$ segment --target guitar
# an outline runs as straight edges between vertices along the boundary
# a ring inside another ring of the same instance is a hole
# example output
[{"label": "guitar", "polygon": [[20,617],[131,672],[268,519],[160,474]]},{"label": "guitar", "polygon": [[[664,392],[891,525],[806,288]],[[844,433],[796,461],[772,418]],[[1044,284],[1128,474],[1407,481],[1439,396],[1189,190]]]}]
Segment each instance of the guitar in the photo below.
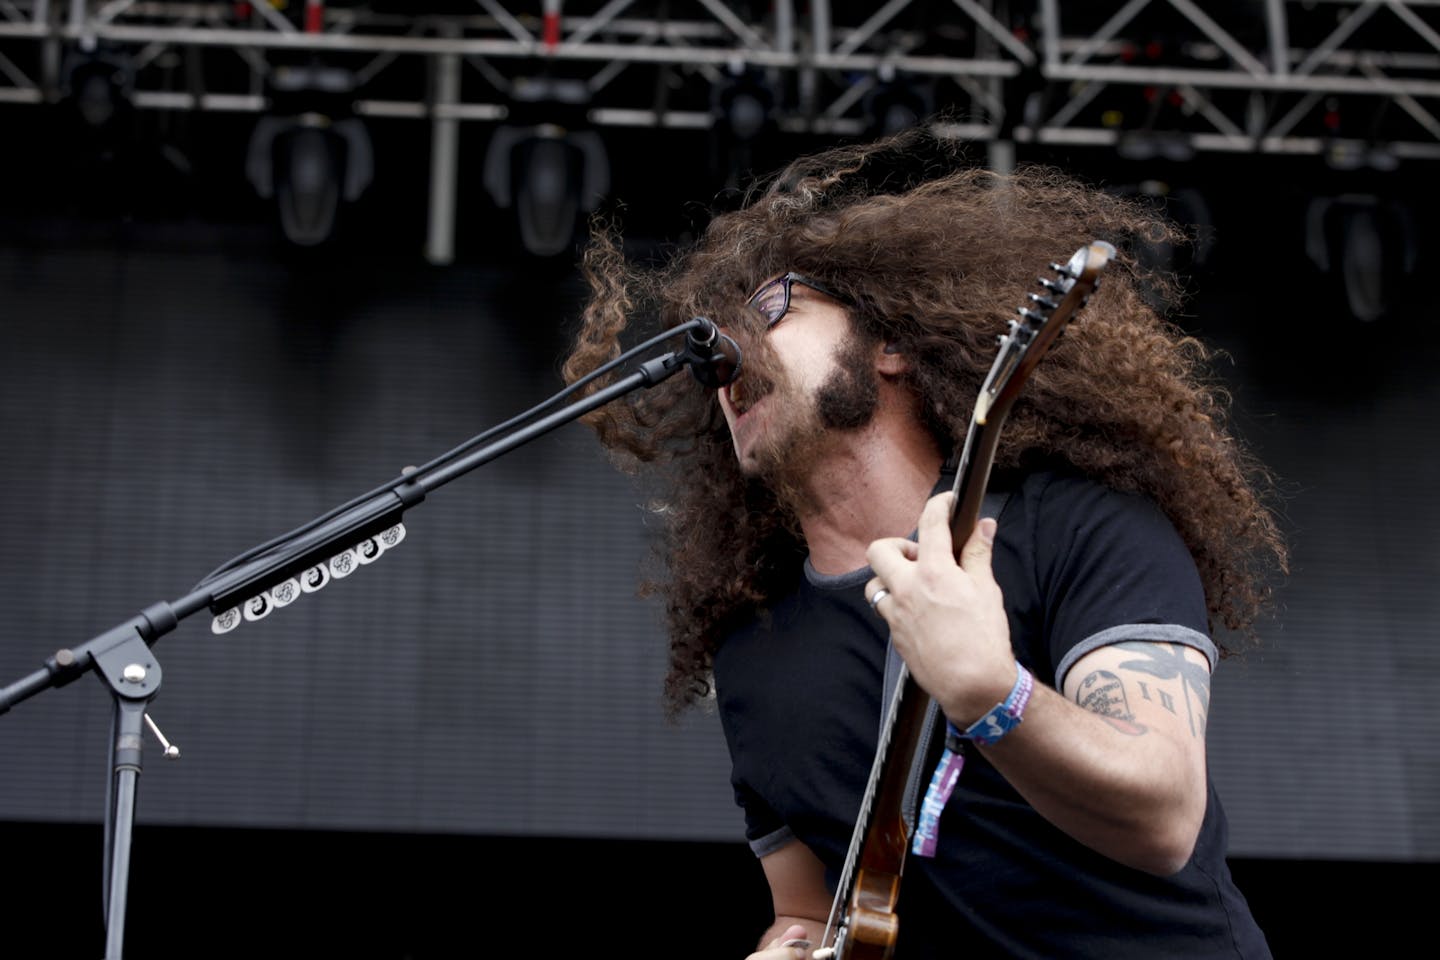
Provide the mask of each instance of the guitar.
[{"label": "guitar", "polygon": [[[817,960],[887,960],[892,954],[900,926],[896,911],[902,872],[914,829],[907,822],[905,798],[909,767],[923,734],[930,701],[902,663],[898,681],[888,704],[872,769],[820,948],[811,955]],[[1115,248],[1101,240],[1078,249],[1066,264],[1050,264],[1058,279],[1039,278],[1044,293],[1032,293],[1000,339],[1000,350],[980,390],[961,453],[953,489],[955,495],[950,522],[956,559],[976,526],[1001,430],[1019,391],[1039,361],[1097,286],[1100,272],[1116,254]]]}]

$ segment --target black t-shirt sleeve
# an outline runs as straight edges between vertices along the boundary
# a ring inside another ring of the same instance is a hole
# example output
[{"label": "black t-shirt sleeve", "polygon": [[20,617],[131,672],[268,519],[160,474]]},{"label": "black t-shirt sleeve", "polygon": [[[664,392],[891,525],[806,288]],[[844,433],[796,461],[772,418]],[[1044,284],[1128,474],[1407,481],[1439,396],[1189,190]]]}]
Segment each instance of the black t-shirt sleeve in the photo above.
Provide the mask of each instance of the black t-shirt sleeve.
[{"label": "black t-shirt sleeve", "polygon": [[1145,497],[1117,492],[1083,479],[1062,477],[1049,480],[1034,500],[1035,567],[1045,620],[1042,632],[1057,689],[1063,685],[1063,671],[1082,653],[1108,643],[1134,639],[1180,642],[1203,650],[1213,661],[1214,647],[1208,636],[1207,608],[1200,577],[1185,543],[1163,512]]},{"label": "black t-shirt sleeve", "polygon": [[732,768],[732,785],[736,802],[745,813],[745,832],[747,840],[754,842],[783,826],[783,820],[773,812],[756,791]]},{"label": "black t-shirt sleeve", "polygon": [[793,835],[781,817],[772,810],[758,794],[742,781],[735,781],[734,785],[736,801],[744,811],[746,840],[752,851],[758,856],[763,856],[779,848],[792,839]]}]

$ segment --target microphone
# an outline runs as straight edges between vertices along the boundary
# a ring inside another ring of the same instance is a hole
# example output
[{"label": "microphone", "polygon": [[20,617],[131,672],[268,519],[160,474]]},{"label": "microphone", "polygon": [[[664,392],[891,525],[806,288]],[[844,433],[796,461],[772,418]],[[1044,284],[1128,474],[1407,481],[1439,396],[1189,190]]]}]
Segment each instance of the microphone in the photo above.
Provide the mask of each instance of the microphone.
[{"label": "microphone", "polygon": [[713,389],[729,384],[737,377],[741,366],[741,352],[735,341],[721,333],[716,325],[707,318],[696,317],[697,326],[686,333],[685,357],[695,378],[703,385]]}]

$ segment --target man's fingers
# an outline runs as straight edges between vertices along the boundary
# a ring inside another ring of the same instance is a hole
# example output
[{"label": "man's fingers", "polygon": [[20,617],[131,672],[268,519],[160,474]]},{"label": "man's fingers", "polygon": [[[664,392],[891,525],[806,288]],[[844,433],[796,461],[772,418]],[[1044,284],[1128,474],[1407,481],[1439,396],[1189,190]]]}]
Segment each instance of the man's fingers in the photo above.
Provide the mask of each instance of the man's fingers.
[{"label": "man's fingers", "polygon": [[981,518],[962,549],[960,557],[960,564],[965,571],[973,576],[980,575],[991,576],[991,557],[997,522],[992,518]]},{"label": "man's fingers", "polygon": [[751,954],[748,960],[789,960],[808,957],[811,944],[808,938],[808,932],[803,925],[790,925],[785,931],[765,945],[763,949]]},{"label": "man's fingers", "polygon": [[917,526],[919,546],[918,557],[923,562],[934,562],[947,558],[953,559],[950,524],[955,494],[947,492],[932,497],[926,502]]},{"label": "man's fingers", "polygon": [[903,538],[892,537],[875,540],[867,547],[866,558],[873,571],[882,584],[894,584],[894,578],[908,563],[916,558],[916,544]]},{"label": "man's fingers", "polygon": [[801,942],[808,946],[808,932],[803,925],[791,924],[781,934],[767,944],[767,948],[797,945]]}]

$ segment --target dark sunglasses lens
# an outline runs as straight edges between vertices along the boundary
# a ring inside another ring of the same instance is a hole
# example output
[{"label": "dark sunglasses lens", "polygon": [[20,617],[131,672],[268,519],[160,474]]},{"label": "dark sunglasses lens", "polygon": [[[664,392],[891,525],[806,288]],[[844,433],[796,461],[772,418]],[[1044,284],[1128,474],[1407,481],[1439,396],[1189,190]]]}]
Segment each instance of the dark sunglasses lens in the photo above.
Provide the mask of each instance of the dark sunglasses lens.
[{"label": "dark sunglasses lens", "polygon": [[786,282],[782,279],[771,282],[761,289],[751,300],[751,304],[765,319],[767,325],[773,325],[779,321],[786,311],[788,304],[788,292]]}]

